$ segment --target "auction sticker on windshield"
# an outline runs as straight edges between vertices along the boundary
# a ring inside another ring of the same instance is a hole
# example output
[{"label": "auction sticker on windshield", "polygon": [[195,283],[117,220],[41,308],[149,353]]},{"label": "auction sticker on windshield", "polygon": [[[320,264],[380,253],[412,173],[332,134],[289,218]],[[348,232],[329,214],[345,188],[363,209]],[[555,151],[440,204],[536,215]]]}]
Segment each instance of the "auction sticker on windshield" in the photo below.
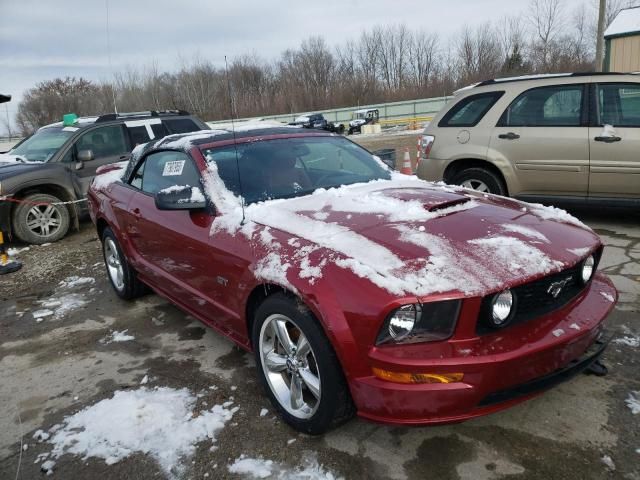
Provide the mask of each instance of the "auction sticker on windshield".
[{"label": "auction sticker on windshield", "polygon": [[170,161],[165,164],[163,171],[162,176],[177,176],[181,175],[184,167],[185,161],[181,160],[179,161]]}]

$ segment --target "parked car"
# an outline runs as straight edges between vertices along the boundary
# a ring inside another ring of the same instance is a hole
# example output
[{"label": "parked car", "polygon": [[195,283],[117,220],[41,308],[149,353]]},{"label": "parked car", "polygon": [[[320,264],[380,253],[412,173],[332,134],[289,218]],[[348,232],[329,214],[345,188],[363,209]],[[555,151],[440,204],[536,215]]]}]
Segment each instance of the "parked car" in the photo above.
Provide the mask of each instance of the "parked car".
[{"label": "parked car", "polygon": [[130,152],[135,146],[172,133],[180,133],[210,129],[204,122],[184,111],[154,111],[103,115],[98,117],[77,117],[73,114],[65,115],[65,121],[44,126],[15,146],[6,155],[0,155],[0,196],[7,197],[10,201],[0,201],[0,226],[24,242],[34,244],[54,242],[64,237],[70,227],[78,224],[79,219],[87,213],[86,202],[71,203],[64,205],[60,202],[72,202],[84,198],[89,185],[99,166],[128,159]]},{"label": "parked car", "polygon": [[422,179],[439,180],[487,192],[530,200],[593,202],[611,204],[639,204],[640,198],[640,76],[627,74],[565,74],[489,80],[459,91],[424,131],[422,159],[416,173]]},{"label": "parked car", "polygon": [[255,355],[257,373],[274,407],[294,429],[317,435],[357,414],[372,421],[407,425],[455,422],[501,410],[535,395],[591,366],[601,355],[608,341],[602,325],[618,295],[608,277],[596,271],[603,247],[598,235],[562,210],[430,183],[392,172],[368,152],[346,138],[322,132],[276,128],[237,132],[171,136],[135,150],[128,164],[104,167],[89,189],[90,212],[102,242],[107,273],[116,294],[125,300],[139,296],[149,287]]},{"label": "parked car", "polygon": [[377,123],[379,120],[379,109],[360,109],[353,113],[352,119],[349,124],[348,134],[361,133],[361,127],[364,125]]},{"label": "parked car", "polygon": [[290,126],[299,126],[305,128],[310,128],[332,132],[340,134],[343,134],[345,129],[344,124],[337,122],[329,122],[324,118],[323,114],[316,113],[314,114],[308,114],[296,117],[294,121],[289,123]]}]

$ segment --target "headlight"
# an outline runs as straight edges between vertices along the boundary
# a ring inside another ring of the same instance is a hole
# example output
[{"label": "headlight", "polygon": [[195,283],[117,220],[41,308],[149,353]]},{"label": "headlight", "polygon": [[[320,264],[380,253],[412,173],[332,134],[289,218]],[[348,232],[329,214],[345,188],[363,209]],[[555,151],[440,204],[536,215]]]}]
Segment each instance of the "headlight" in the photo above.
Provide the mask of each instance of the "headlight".
[{"label": "headlight", "polygon": [[446,301],[405,305],[391,312],[383,324],[376,341],[377,345],[388,343],[413,343],[443,340],[451,336],[455,327],[461,303],[459,299]]},{"label": "headlight", "polygon": [[591,255],[583,262],[581,272],[581,280],[585,285],[591,279],[595,270],[595,259],[593,255]]},{"label": "headlight", "polygon": [[511,318],[514,311],[514,297],[512,291],[507,289],[501,292],[495,296],[492,302],[490,323],[492,327],[498,328],[506,325]]}]

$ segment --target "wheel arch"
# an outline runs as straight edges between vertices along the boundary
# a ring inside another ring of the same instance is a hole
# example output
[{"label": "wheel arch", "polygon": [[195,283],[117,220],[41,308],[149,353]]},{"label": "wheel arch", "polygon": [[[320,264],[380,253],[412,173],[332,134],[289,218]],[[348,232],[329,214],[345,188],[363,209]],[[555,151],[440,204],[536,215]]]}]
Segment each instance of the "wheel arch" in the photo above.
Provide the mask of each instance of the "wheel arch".
[{"label": "wheel arch", "polygon": [[500,168],[490,161],[474,158],[462,158],[464,159],[459,159],[452,162],[447,166],[443,175],[443,179],[446,183],[450,183],[454,177],[464,170],[471,168],[483,168],[497,175],[506,190],[507,195],[509,195],[509,186],[503,173]]}]

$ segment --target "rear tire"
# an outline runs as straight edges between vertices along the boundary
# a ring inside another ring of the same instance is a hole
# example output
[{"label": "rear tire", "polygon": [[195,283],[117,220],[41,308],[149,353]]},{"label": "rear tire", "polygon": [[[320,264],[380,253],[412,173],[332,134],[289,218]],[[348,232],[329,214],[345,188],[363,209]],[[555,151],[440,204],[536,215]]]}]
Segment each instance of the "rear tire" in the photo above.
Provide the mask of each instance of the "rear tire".
[{"label": "rear tire", "polygon": [[[354,415],[355,410],[341,366],[332,347],[323,330],[309,309],[293,297],[282,293],[277,293],[268,297],[257,309],[252,327],[252,338],[259,378],[273,406],[290,426],[303,433],[318,435],[347,421]],[[282,334],[286,339],[280,340]]]},{"label": "rear tire", "polygon": [[135,270],[131,267],[123,253],[117,240],[111,229],[107,227],[103,230],[102,241],[103,256],[109,280],[116,294],[122,299],[129,300],[142,296],[147,292],[147,288],[137,277]]},{"label": "rear tire", "polygon": [[15,235],[25,243],[36,244],[53,243],[63,238],[69,230],[70,222],[70,215],[66,205],[49,205],[55,203],[61,203],[60,199],[52,195],[40,193],[34,193],[23,198],[25,203],[19,203],[13,213],[12,224]]},{"label": "rear tire", "polygon": [[507,190],[501,178],[493,172],[487,169],[480,167],[474,167],[465,169],[455,175],[452,179],[452,183],[476,190],[484,193],[488,193],[505,196],[507,195]]}]

